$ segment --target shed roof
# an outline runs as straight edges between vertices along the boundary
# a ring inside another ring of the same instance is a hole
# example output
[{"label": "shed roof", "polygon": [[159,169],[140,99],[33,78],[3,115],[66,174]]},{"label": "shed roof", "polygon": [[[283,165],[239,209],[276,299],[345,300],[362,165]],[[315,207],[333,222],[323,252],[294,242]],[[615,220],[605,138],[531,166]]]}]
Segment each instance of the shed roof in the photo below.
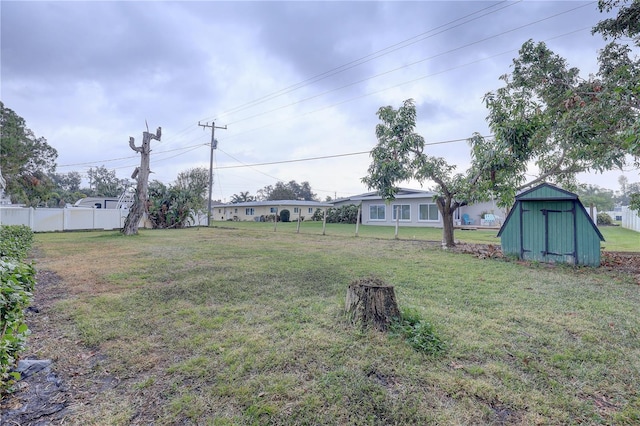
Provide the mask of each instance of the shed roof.
[{"label": "shed roof", "polygon": [[578,195],[551,184],[547,183],[543,183],[519,194],[514,199],[519,200],[578,200]]}]

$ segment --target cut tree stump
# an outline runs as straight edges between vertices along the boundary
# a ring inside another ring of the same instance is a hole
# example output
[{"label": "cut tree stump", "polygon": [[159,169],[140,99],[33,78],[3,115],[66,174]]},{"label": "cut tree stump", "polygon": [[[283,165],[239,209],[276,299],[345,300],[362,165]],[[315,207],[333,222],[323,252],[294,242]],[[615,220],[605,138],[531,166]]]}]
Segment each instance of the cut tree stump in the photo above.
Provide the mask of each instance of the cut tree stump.
[{"label": "cut tree stump", "polygon": [[383,282],[382,280],[374,278],[356,280],[349,285],[346,297],[346,310],[349,318],[353,324],[360,324],[363,328],[372,327],[380,331],[386,331],[394,318],[400,318],[400,312],[397,305],[394,291],[394,287]]}]

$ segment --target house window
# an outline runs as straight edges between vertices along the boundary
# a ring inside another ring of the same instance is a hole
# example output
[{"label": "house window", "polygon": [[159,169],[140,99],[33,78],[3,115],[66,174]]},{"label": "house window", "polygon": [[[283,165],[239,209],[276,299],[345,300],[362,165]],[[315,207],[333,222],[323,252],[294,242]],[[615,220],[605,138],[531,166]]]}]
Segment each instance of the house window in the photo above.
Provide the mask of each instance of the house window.
[{"label": "house window", "polygon": [[299,208],[297,207],[294,208],[294,213],[299,213]]},{"label": "house window", "polygon": [[311,207],[308,208],[308,213],[311,214],[313,214],[313,208]]},{"label": "house window", "polygon": [[432,204],[419,204],[419,221],[438,221],[439,215],[438,209],[436,204],[430,203]]},{"label": "house window", "polygon": [[222,213],[222,209],[219,209],[219,213]]},{"label": "house window", "polygon": [[393,213],[392,216],[394,221],[397,220],[397,216],[398,210],[400,215],[399,218],[402,221],[407,221],[411,220],[410,213],[410,205],[393,205],[392,208]]},{"label": "house window", "polygon": [[274,213],[273,214],[277,213],[277,207],[271,207],[270,209],[270,213]]},{"label": "house window", "polygon": [[250,216],[250,215],[254,215],[254,208],[245,208],[245,215]]},{"label": "house window", "polygon": [[370,212],[369,216],[370,220],[386,220],[385,211],[385,205],[370,205],[369,208]]},{"label": "house window", "polygon": [[236,207],[234,210],[234,213],[238,213],[238,209]]}]

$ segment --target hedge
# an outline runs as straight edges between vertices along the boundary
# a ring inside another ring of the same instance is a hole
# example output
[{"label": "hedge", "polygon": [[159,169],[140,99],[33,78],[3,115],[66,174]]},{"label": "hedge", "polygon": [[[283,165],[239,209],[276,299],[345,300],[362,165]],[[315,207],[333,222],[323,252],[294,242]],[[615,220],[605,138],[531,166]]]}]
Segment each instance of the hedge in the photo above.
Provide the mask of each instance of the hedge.
[{"label": "hedge", "polygon": [[26,257],[31,247],[33,239],[33,232],[27,226],[0,226],[0,395],[11,390],[16,381],[20,379],[20,374],[12,370],[17,366],[19,355],[24,349],[29,331],[24,318],[24,311],[32,302],[35,283],[35,269],[33,265],[25,262]]}]

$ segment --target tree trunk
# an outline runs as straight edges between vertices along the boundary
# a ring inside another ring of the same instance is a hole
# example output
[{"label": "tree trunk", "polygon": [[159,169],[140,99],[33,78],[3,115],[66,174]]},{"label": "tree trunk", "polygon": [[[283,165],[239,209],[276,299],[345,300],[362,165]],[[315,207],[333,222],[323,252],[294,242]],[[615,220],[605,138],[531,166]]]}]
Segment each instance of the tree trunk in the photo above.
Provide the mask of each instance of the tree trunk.
[{"label": "tree trunk", "polygon": [[394,287],[386,284],[382,281],[377,279],[361,279],[351,283],[348,288],[346,298],[346,309],[348,317],[353,324],[360,324],[363,328],[372,327],[380,331],[386,331],[394,318],[400,318],[400,312],[397,305],[394,291]]},{"label": "tree trunk", "polygon": [[437,205],[439,210],[442,217],[443,227],[443,244],[446,248],[455,247],[454,231],[453,218],[453,214],[458,205],[454,208],[451,207],[452,201],[446,197],[442,197],[437,200]]},{"label": "tree trunk", "polygon": [[145,213],[148,213],[148,179],[150,171],[150,143],[152,139],[160,140],[161,136],[161,128],[157,128],[156,136],[148,132],[143,132],[143,140],[140,147],[134,146],[134,138],[130,137],[129,145],[131,149],[141,154],[141,166],[131,175],[137,179],[137,188],[135,201],[128,214],[122,232],[126,235],[134,235],[138,233],[138,224]]}]

